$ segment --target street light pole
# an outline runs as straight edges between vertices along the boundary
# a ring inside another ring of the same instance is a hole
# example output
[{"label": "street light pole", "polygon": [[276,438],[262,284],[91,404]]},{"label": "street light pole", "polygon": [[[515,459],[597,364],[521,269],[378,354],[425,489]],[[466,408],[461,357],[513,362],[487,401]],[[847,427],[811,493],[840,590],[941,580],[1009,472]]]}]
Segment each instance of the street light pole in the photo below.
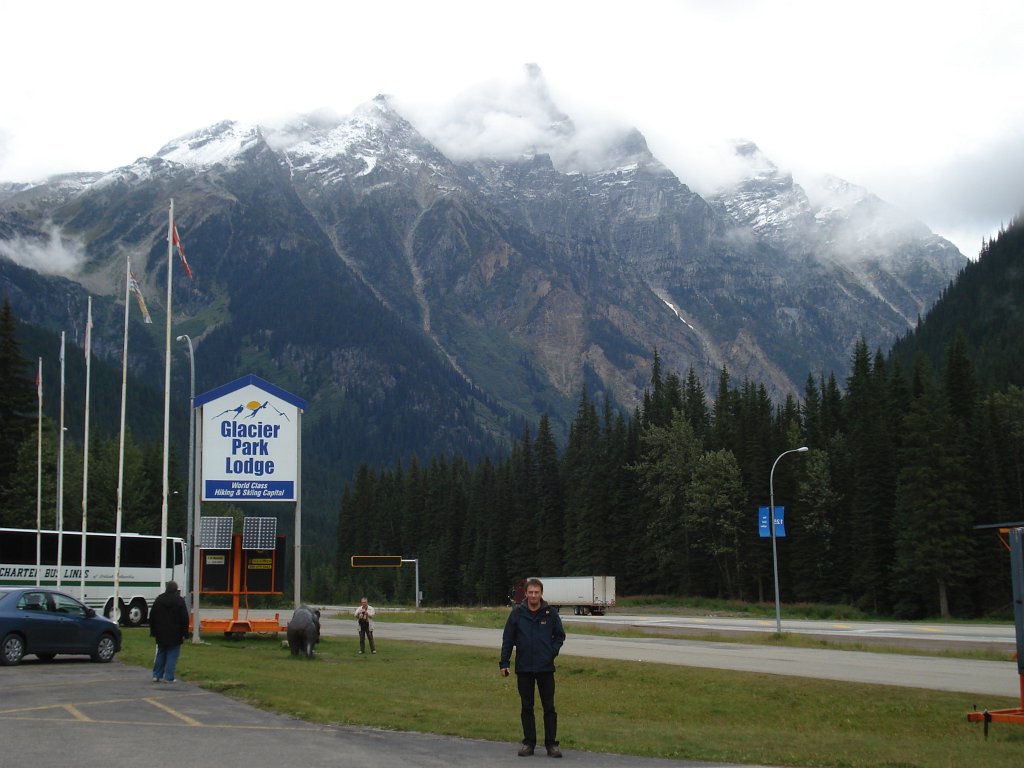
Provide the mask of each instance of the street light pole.
[{"label": "street light pole", "polygon": [[[195,373],[192,340],[188,335],[178,335],[176,341],[187,343],[190,363],[190,397],[189,430],[188,476],[187,517],[187,527],[186,544],[189,554],[189,564],[193,562],[194,554],[193,542],[194,532],[193,526],[194,484],[194,448],[195,442],[194,438],[195,420],[194,409],[195,387]],[[189,576],[188,581],[188,593],[197,588]]]},{"label": "street light pole", "polygon": [[770,492],[769,523],[771,534],[773,564],[774,586],[776,617],[776,632],[781,634],[781,611],[778,566],[775,523],[773,477],[776,466],[783,456],[791,453],[808,451],[808,447],[804,446],[799,448],[785,451],[777,457],[771,468],[770,477]]}]

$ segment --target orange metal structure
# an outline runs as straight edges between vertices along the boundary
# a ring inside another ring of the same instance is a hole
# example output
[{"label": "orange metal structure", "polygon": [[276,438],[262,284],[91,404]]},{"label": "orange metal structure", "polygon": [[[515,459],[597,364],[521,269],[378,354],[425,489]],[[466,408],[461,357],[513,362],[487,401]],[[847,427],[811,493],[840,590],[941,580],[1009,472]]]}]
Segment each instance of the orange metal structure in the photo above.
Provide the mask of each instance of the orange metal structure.
[{"label": "orange metal structure", "polygon": [[1024,724],[1024,675],[1019,675],[1020,683],[1020,706],[1016,708],[1012,708],[999,710],[985,710],[981,712],[974,712],[968,713],[968,722],[983,722],[985,735],[987,736],[989,723],[994,722],[998,722]]},{"label": "orange metal structure", "polygon": [[[226,590],[204,589],[205,558],[202,563],[200,586],[201,594],[230,594],[232,598],[232,619],[201,619],[200,628],[202,632],[221,632],[228,637],[240,637],[250,632],[261,633],[287,632],[287,626],[282,624],[279,613],[275,613],[273,618],[240,618],[239,614],[243,597],[262,594],[281,594],[281,591],[265,590],[249,590],[248,580],[243,572],[243,566],[248,564],[243,554],[241,534],[235,533],[232,538],[230,581]],[[264,568],[268,566],[271,570],[271,585],[274,581],[273,573],[277,566],[276,552],[271,550],[268,557],[261,558],[259,567]],[[190,632],[195,618],[193,614],[190,618]],[[246,601],[246,614],[249,609]]]},{"label": "orange metal structure", "polygon": [[986,710],[968,713],[968,722],[984,722],[984,732],[987,737],[990,722],[998,722],[1024,724],[1024,652],[1024,588],[1024,527],[1023,523],[977,526],[981,528],[996,528],[1001,543],[1011,552],[1011,577],[1013,581],[1013,595],[1017,636],[1017,651],[1015,655],[1018,665],[1020,700],[1020,707],[997,710]]}]

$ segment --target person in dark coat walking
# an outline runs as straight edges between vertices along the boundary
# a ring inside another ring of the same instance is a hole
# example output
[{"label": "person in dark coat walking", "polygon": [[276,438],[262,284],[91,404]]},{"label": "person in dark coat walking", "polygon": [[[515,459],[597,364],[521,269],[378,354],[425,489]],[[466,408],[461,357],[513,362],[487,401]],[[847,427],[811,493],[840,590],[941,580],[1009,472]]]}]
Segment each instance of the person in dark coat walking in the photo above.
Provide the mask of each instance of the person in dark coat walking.
[{"label": "person in dark coat walking", "polygon": [[512,647],[516,648],[516,675],[521,704],[521,719],[523,731],[522,746],[518,752],[519,757],[534,755],[537,739],[534,709],[534,687],[539,693],[543,710],[545,745],[548,757],[562,758],[557,737],[557,714],[554,703],[555,686],[554,675],[554,660],[558,655],[566,637],[558,612],[543,600],[543,583],[538,579],[532,578],[527,581],[525,601],[513,608],[505,625],[499,665],[501,675],[508,676]]},{"label": "person in dark coat walking", "polygon": [[189,614],[185,601],[181,596],[176,582],[168,581],[164,592],[155,600],[149,614],[150,635],[155,638],[156,650],[153,671],[153,682],[164,680],[168,683],[175,683],[175,671],[183,640],[189,636]]}]

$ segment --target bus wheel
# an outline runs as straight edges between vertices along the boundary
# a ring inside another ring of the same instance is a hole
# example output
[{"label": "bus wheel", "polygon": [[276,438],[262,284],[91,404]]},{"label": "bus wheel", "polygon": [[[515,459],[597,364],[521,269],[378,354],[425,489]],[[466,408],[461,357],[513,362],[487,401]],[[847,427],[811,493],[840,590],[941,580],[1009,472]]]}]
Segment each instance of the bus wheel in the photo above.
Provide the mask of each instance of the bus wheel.
[{"label": "bus wheel", "polygon": [[113,598],[109,598],[105,605],[103,612],[104,617],[111,619],[118,623],[123,623],[127,617],[127,610],[123,599],[118,598],[118,616],[114,617],[112,614],[112,608]]},{"label": "bus wheel", "polygon": [[123,616],[123,621],[126,626],[133,627],[138,627],[147,619],[148,613],[147,606],[145,600],[141,598],[136,598],[132,600]]}]

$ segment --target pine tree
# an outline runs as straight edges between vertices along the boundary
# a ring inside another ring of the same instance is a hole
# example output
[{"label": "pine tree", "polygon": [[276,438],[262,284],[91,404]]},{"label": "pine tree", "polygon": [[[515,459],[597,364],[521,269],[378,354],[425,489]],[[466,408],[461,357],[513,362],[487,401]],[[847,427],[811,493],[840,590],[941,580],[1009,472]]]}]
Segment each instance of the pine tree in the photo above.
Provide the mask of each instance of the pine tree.
[{"label": "pine tree", "polygon": [[564,494],[557,450],[547,414],[542,414],[534,447],[536,459],[536,501],[538,538],[537,545],[537,568],[540,573],[557,574],[561,572],[564,554],[563,547],[564,523]]},{"label": "pine tree", "polygon": [[830,472],[828,452],[811,448],[806,455],[801,480],[798,485],[797,498],[799,513],[789,516],[788,526],[791,532],[787,549],[793,596],[797,601],[816,602],[841,602],[846,584],[836,570],[837,541],[836,528],[843,523],[837,516],[837,500]]},{"label": "pine tree", "polygon": [[606,521],[605,500],[602,494],[603,442],[596,409],[584,386],[580,397],[576,417],[571,427],[563,463],[566,493],[565,533],[564,538],[566,573],[605,573],[607,556],[604,527]]},{"label": "pine tree", "polygon": [[704,390],[692,366],[688,369],[683,395],[683,411],[692,428],[695,435],[703,444],[708,442],[710,435],[710,428],[711,420]]},{"label": "pine tree", "polygon": [[888,421],[888,385],[875,374],[866,343],[862,338],[855,347],[852,372],[848,381],[845,418],[849,426],[848,438],[851,461],[849,483],[846,490],[850,501],[850,522],[854,545],[858,552],[852,577],[855,598],[860,606],[876,612],[887,611],[889,590],[887,581],[893,555],[892,513],[894,499],[896,458],[893,454],[894,428]]},{"label": "pine tree", "polygon": [[897,615],[919,617],[937,613],[944,618],[951,616],[951,590],[973,578],[973,539],[970,534],[971,516],[966,473],[966,458],[953,438],[955,423],[940,391],[933,384],[922,360],[915,372],[919,392],[906,419],[906,431],[896,495],[895,525],[896,551],[893,578]]},{"label": "pine tree", "polygon": [[737,599],[742,596],[740,547],[739,543],[745,524],[749,522],[749,515],[743,514],[746,497],[738,464],[730,451],[721,450],[704,453],[698,457],[686,493],[686,525],[689,532],[689,545],[704,553],[714,565],[715,579],[711,588],[716,596]]},{"label": "pine tree", "polygon": [[690,565],[691,549],[685,514],[685,495],[701,448],[686,418],[679,411],[669,427],[650,427],[643,432],[641,439],[643,458],[635,467],[639,480],[639,486],[652,511],[652,515],[642,533],[642,540],[652,574],[648,579],[653,589],[686,594],[694,580]]}]

